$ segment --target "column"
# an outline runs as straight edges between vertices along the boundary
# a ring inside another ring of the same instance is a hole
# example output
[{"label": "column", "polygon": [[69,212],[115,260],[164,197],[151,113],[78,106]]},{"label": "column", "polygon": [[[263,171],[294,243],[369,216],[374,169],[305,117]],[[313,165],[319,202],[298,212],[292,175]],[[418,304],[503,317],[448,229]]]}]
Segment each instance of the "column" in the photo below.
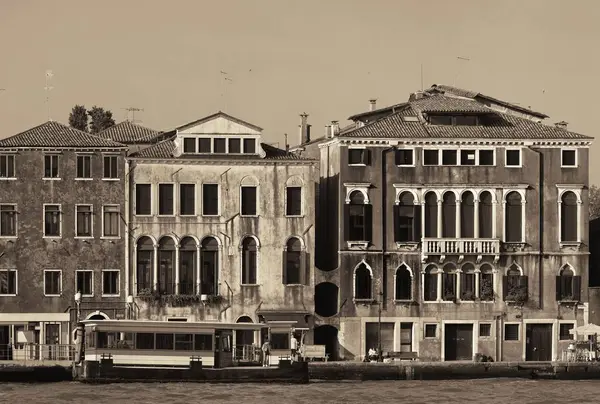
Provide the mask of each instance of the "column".
[{"label": "column", "polygon": [[[492,238],[496,238],[498,237],[497,232],[497,206],[498,204],[496,200],[494,200],[496,199],[492,200]],[[503,219],[504,221],[504,216]]]},{"label": "column", "polygon": [[438,282],[437,283],[437,299],[435,299],[439,302],[442,301],[442,283],[443,279],[442,274],[443,271],[439,269],[438,268],[437,278]]},{"label": "column", "polygon": [[475,270],[475,295],[478,299],[480,296],[480,292],[479,294],[480,286],[480,279],[481,273],[479,270]]},{"label": "column", "polygon": [[[582,210],[582,206],[583,202],[578,197],[577,204],[577,242],[581,242],[582,241],[581,232],[582,224],[583,222],[581,214]],[[560,213],[560,208],[559,211]]]},{"label": "column", "polygon": [[133,257],[133,261],[134,265],[129,265],[127,269],[127,270],[131,271],[130,277],[131,287],[131,293],[133,296],[137,296],[138,292],[137,279],[137,272],[138,262],[137,264],[138,256],[138,251],[137,244],[131,255]]},{"label": "column", "polygon": [[[474,238],[477,239],[479,238],[479,198],[474,198],[474,216],[473,220],[474,224]],[[495,220],[495,216],[490,219]]]},{"label": "column", "polygon": [[197,294],[201,294],[201,249],[200,245],[197,245],[196,248],[196,278],[196,290]]},{"label": "column", "polygon": [[455,297],[458,299],[460,299],[461,295],[461,275],[462,271],[459,269],[458,268],[455,272],[456,280],[456,293]]},{"label": "column", "polygon": [[158,252],[159,245],[154,243],[153,248],[154,246],[153,257],[153,279],[154,291],[158,291],[158,265],[159,261]]},{"label": "column", "polygon": [[461,236],[461,204],[462,200],[460,199],[456,199],[455,220],[456,221],[455,236],[458,240]]},{"label": "column", "polygon": [[437,237],[442,239],[443,235],[443,230],[442,223],[443,219],[442,212],[443,212],[442,207],[442,200],[438,198],[437,203]]},{"label": "column", "polygon": [[[526,201],[524,197],[524,195],[521,204],[522,202],[522,224],[521,222],[522,228],[521,230],[522,234],[521,240],[523,243],[526,239],[526,233],[525,235],[526,229]],[[544,236],[540,235],[540,238]]]},{"label": "column", "polygon": [[175,261],[174,265],[175,279],[175,294],[178,295],[180,294],[180,244],[176,244],[175,247]]},{"label": "column", "polygon": [[421,208],[421,234],[423,238],[426,237],[425,234],[426,225],[425,218],[425,206],[424,198],[420,204]]}]

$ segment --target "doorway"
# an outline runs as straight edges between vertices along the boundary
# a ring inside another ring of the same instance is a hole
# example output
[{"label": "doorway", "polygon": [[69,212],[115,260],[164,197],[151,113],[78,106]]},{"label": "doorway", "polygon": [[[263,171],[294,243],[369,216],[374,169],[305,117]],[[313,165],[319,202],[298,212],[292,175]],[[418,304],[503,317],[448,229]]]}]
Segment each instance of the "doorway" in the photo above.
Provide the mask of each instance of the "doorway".
[{"label": "doorway", "polygon": [[551,361],[552,355],[552,324],[526,324],[526,361]]},{"label": "doorway", "polygon": [[445,324],[444,337],[445,348],[444,357],[446,361],[465,360],[472,360],[473,356],[473,324]]},{"label": "doorway", "polygon": [[10,345],[10,325],[4,325],[0,327],[0,360],[8,360],[12,359],[12,348]]},{"label": "doorway", "polygon": [[233,330],[215,330],[214,358],[214,368],[220,368],[231,367],[233,364],[233,355],[232,348]]}]

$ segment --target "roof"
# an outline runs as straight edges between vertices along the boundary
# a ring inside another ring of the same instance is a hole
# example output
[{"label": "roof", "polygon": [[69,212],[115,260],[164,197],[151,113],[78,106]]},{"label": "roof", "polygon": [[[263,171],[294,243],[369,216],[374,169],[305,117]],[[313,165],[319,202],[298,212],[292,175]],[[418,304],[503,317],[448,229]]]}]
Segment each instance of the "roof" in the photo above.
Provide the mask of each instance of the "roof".
[{"label": "roof", "polygon": [[216,113],[208,116],[197,120],[192,122],[187,123],[176,128],[178,131],[186,129],[214,119],[218,117],[222,117],[242,125],[247,126],[256,130],[257,131],[262,131],[263,129],[246,121],[240,119],[232,116],[221,111],[219,111]]},{"label": "roof", "polygon": [[312,161],[312,159],[305,158],[289,152],[261,142],[261,146],[267,155],[263,158],[253,154],[242,154],[238,155],[220,154],[182,154],[176,157],[174,153],[176,147],[173,139],[168,139],[151,146],[150,146],[130,155],[131,158],[148,159],[177,159],[188,160],[192,159],[197,160],[221,160],[242,161],[246,160],[250,161],[261,160],[266,161],[281,160],[290,161],[288,160]]},{"label": "roof", "polygon": [[126,148],[124,144],[102,137],[84,132],[55,121],[49,121],[47,122],[10,137],[0,140],[0,147],[47,148],[45,147],[58,148],[68,148],[72,147],[83,148]]},{"label": "roof", "polygon": [[161,132],[127,121],[123,121],[118,124],[106,129],[96,135],[98,136],[118,142],[127,144],[146,143],[151,142],[161,135]]},{"label": "roof", "polygon": [[401,108],[407,105],[407,103],[401,103],[393,105],[386,107],[384,107],[373,110],[360,113],[353,115],[348,118],[348,120],[357,120],[361,118],[367,117],[367,116],[379,114],[392,111],[395,111],[395,109]]}]

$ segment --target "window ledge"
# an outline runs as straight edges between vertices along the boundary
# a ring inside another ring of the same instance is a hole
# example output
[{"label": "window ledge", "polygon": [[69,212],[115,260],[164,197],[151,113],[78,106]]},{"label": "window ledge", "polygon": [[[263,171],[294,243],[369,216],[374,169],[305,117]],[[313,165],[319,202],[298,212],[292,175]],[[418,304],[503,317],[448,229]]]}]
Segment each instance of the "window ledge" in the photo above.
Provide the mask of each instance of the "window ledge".
[{"label": "window ledge", "polygon": [[304,215],[287,215],[286,213],[285,217],[288,218],[304,218]]},{"label": "window ledge", "polygon": [[76,178],[73,180],[80,181],[91,181],[94,179],[92,178],[85,178],[81,177],[83,178]]},{"label": "window ledge", "polygon": [[60,239],[63,237],[61,236],[44,236],[41,238],[46,239]]},{"label": "window ledge", "polygon": [[160,218],[162,217],[173,218],[177,215],[173,214],[159,214],[156,216]]},{"label": "window ledge", "polygon": [[579,302],[578,300],[570,299],[561,299],[561,300],[557,302],[562,305],[569,305],[578,304]]},{"label": "window ledge", "polygon": [[0,294],[0,297],[14,297],[18,296],[18,294]]},{"label": "window ledge", "polygon": [[347,241],[347,246],[349,249],[354,248],[367,248],[369,244],[369,241]]},{"label": "window ledge", "polygon": [[365,167],[368,166],[364,163],[349,163],[348,166],[359,167]]},{"label": "window ledge", "polygon": [[138,213],[134,214],[134,216],[139,217],[153,217],[153,215],[151,214],[136,214]]},{"label": "window ledge", "polygon": [[409,165],[405,164],[407,165],[403,164],[399,164],[401,165],[397,165],[397,167],[409,167],[413,168],[417,166],[414,164]]},{"label": "window ledge", "polygon": [[0,180],[5,181],[13,181],[18,179],[15,177],[0,177]]},{"label": "window ledge", "polygon": [[16,239],[19,238],[15,235],[8,236],[8,235],[6,236],[0,236],[0,239]]},{"label": "window ledge", "polygon": [[244,215],[240,214],[240,217],[243,218],[257,218],[260,216],[257,214],[250,215],[248,214],[249,215]]},{"label": "window ledge", "polygon": [[102,178],[103,181],[120,181],[120,178]]},{"label": "window ledge", "polygon": [[394,303],[400,305],[404,305],[415,306],[419,304],[417,302],[413,300],[396,299],[395,298]]},{"label": "window ledge", "polygon": [[122,238],[119,236],[103,236],[99,238],[102,240],[118,240]]},{"label": "window ledge", "polygon": [[[284,286],[289,287],[301,287],[305,286],[305,285],[298,283],[295,283],[291,284],[284,284]],[[259,286],[257,285],[251,285],[254,286]]]},{"label": "window ledge", "polygon": [[370,305],[374,303],[375,301],[375,299],[365,299],[353,298],[353,302],[356,304]]},{"label": "window ledge", "polygon": [[403,242],[396,241],[396,246],[398,249],[414,251],[418,249],[420,244],[420,242],[416,241],[401,241]]},{"label": "window ledge", "polygon": [[104,298],[116,298],[120,297],[120,294],[102,294],[101,297]]},{"label": "window ledge", "polygon": [[560,245],[561,248],[570,247],[580,248],[582,244],[581,242],[575,241],[562,241],[561,240]]},{"label": "window ledge", "polygon": [[60,297],[63,295],[61,294],[44,294],[45,297]]},{"label": "window ledge", "polygon": [[505,165],[506,168],[522,168],[522,165]]},{"label": "window ledge", "polygon": [[[247,288],[255,288],[261,286],[258,284],[240,284],[241,287],[245,288],[249,287]],[[285,285],[288,286],[296,286],[294,285]]]},{"label": "window ledge", "polygon": [[561,168],[578,168],[578,166],[576,165],[561,165]]},{"label": "window ledge", "polygon": [[222,216],[219,214],[203,214],[200,216],[204,217],[213,218],[219,218]]},{"label": "window ledge", "polygon": [[94,294],[82,294],[81,297],[84,298],[93,298],[94,296]]},{"label": "window ledge", "polygon": [[[194,218],[198,216],[194,213],[195,214],[182,214],[178,215],[181,217],[188,218]],[[145,216],[151,216],[149,215],[142,215]]]},{"label": "window ledge", "polygon": [[94,237],[92,236],[75,236],[74,239],[85,240],[94,239]]}]

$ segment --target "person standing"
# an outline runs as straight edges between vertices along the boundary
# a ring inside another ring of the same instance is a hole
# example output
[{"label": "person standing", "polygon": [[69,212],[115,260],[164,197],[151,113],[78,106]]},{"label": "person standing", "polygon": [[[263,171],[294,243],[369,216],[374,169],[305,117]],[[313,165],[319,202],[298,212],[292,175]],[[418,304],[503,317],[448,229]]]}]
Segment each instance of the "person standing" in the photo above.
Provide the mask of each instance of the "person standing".
[{"label": "person standing", "polygon": [[291,345],[291,351],[292,361],[295,361],[298,348],[298,341],[293,333],[291,335],[290,347]]},{"label": "person standing", "polygon": [[262,366],[264,367],[268,367],[270,362],[270,344],[268,338],[267,338],[263,344],[261,348],[263,357],[263,362]]}]

